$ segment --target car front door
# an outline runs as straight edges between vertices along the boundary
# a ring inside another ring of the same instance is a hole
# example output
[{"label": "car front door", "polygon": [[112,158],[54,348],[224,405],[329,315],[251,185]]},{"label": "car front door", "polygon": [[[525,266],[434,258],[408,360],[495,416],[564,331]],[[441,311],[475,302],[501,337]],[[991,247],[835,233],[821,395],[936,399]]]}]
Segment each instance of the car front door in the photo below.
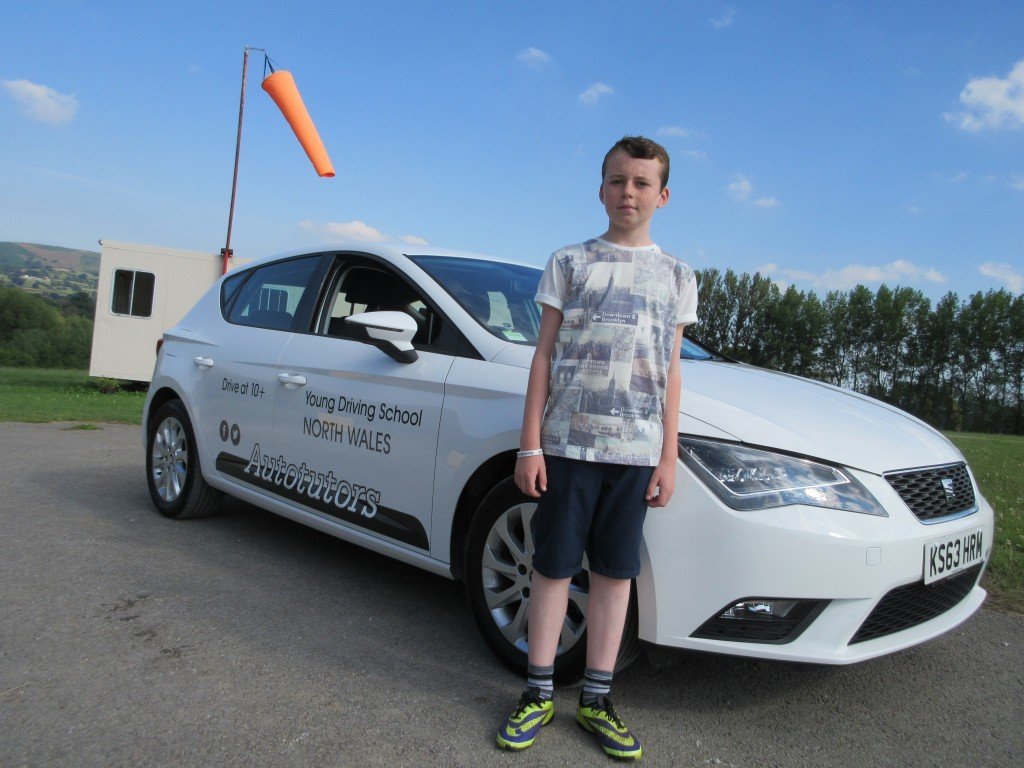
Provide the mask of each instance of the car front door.
[{"label": "car front door", "polygon": [[[415,287],[388,266],[339,256],[322,313],[312,333],[296,333],[289,341],[280,360],[279,373],[283,382],[276,390],[273,428],[279,455],[273,458],[284,468],[275,478],[276,492],[311,511],[373,536],[416,550],[428,551],[435,459],[445,380],[454,358],[445,351],[440,317],[428,307]],[[351,315],[379,309],[409,313],[420,329],[414,342],[418,350],[414,362],[401,362],[372,344],[353,338],[355,329],[344,320]]]}]

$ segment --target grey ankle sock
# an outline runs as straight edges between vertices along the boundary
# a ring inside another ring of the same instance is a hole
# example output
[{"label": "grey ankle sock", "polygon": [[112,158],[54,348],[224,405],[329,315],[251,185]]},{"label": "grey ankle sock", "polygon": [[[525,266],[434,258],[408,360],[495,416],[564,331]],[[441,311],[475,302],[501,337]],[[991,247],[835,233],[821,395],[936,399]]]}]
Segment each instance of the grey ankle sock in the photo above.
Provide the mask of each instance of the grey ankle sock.
[{"label": "grey ankle sock", "polygon": [[585,671],[584,684],[581,692],[580,699],[581,704],[588,705],[592,704],[600,698],[608,696],[610,689],[613,676],[612,672],[587,668]]},{"label": "grey ankle sock", "polygon": [[554,666],[537,666],[529,663],[528,670],[527,688],[539,690],[539,697],[543,700],[550,700],[553,696],[553,680]]}]

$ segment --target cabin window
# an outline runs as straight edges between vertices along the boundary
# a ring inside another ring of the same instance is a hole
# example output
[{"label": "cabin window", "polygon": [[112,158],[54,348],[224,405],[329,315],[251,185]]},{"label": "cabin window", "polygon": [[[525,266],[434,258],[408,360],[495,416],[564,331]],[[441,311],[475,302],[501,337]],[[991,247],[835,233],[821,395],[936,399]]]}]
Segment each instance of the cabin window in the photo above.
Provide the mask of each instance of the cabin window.
[{"label": "cabin window", "polygon": [[119,269],[114,272],[114,282],[112,296],[111,311],[115,314],[146,318],[152,315],[155,278],[153,273],[131,270]]},{"label": "cabin window", "polygon": [[321,256],[317,255],[275,262],[255,269],[237,292],[237,297],[231,303],[227,318],[231,323],[277,330],[290,330],[304,296],[314,299],[319,285],[310,288],[321,262]]}]

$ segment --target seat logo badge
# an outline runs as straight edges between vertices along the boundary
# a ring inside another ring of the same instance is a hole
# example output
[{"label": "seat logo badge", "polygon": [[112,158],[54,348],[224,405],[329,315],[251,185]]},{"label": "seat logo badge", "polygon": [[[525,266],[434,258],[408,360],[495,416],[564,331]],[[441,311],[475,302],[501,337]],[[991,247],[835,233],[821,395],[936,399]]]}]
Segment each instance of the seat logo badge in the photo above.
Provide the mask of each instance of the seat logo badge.
[{"label": "seat logo badge", "polygon": [[954,482],[952,478],[942,478],[941,482],[945,495],[947,503],[951,504],[955,501],[956,495],[954,486]]}]

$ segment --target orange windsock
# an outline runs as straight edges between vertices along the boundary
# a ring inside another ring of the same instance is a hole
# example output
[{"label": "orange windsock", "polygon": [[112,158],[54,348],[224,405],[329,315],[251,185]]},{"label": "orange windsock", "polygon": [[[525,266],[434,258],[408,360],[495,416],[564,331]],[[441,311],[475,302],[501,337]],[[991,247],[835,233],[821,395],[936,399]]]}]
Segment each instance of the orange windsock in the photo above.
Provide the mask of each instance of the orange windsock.
[{"label": "orange windsock", "polygon": [[291,73],[285,70],[279,70],[264,79],[262,87],[270,96],[280,109],[320,177],[335,177],[335,172],[324,146],[303,102]]}]

